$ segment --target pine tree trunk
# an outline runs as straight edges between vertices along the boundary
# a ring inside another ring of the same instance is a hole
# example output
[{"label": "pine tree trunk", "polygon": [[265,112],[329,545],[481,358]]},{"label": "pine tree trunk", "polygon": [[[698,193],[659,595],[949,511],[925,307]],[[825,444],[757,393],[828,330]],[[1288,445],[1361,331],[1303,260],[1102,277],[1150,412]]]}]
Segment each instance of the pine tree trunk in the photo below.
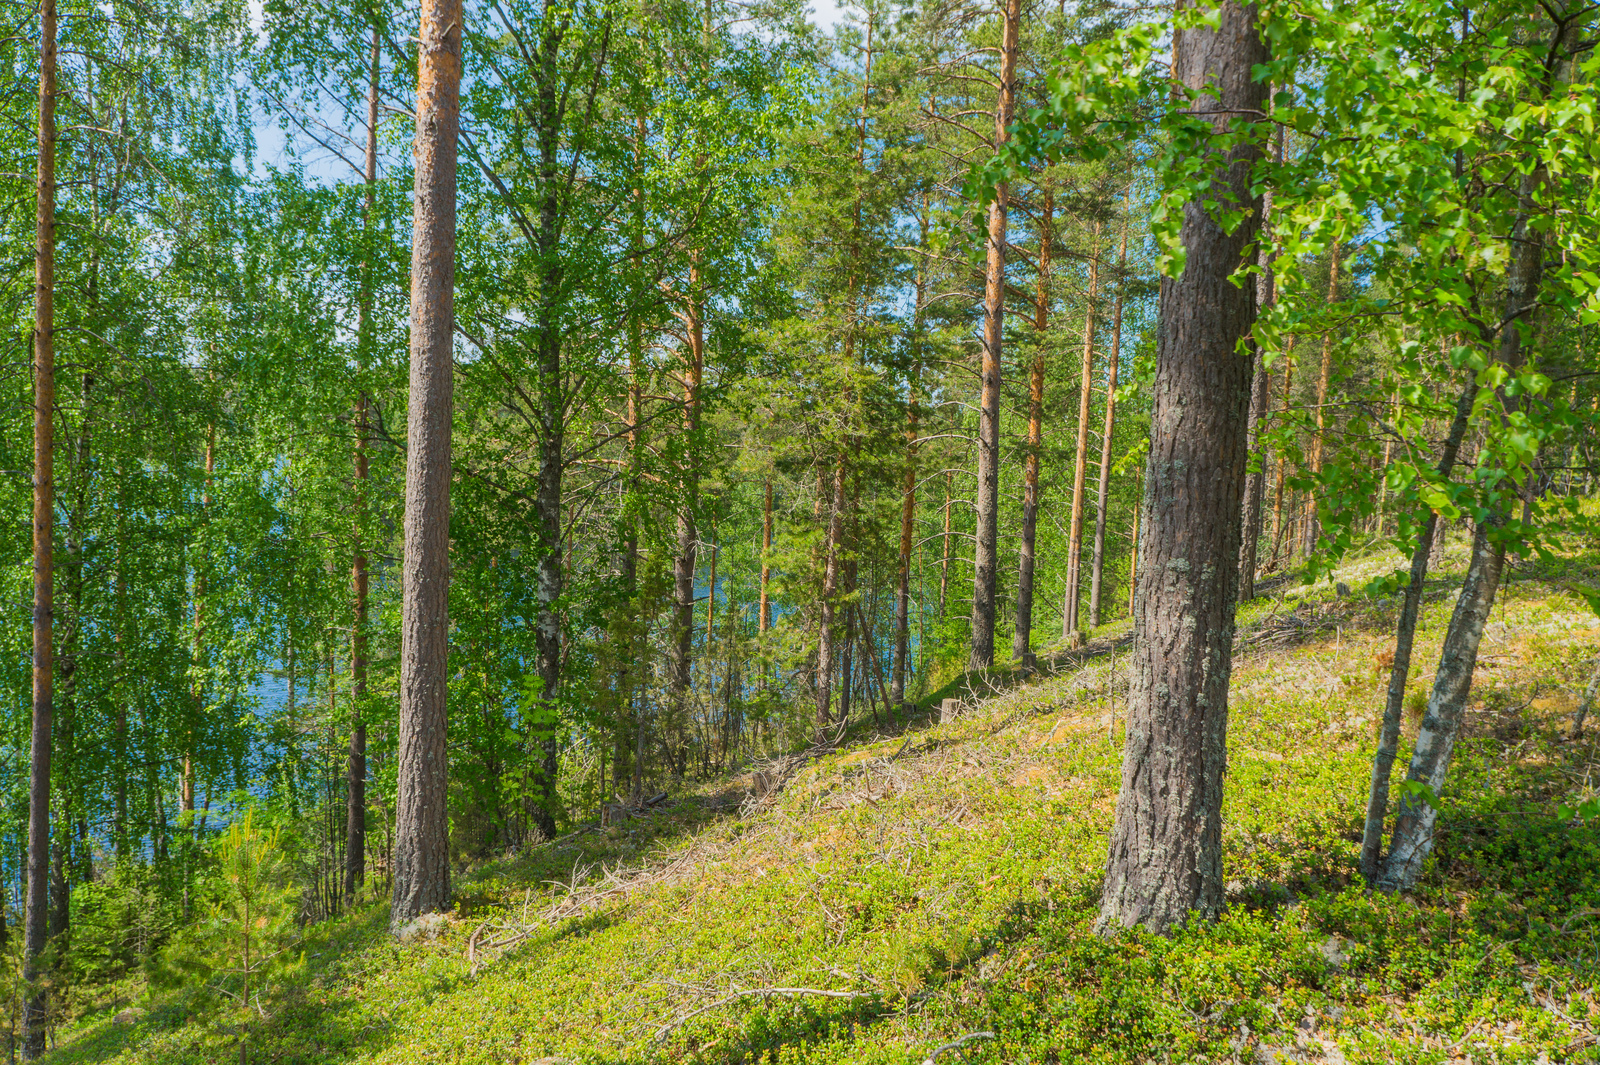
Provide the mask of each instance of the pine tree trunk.
[{"label": "pine tree trunk", "polygon": [[[1250,366],[1236,347],[1253,326],[1255,289],[1231,282],[1256,234],[1260,211],[1249,190],[1258,148],[1247,142],[1206,160],[1212,174],[1211,191],[1185,205],[1182,238],[1188,259],[1180,279],[1162,279],[1153,401],[1151,454],[1148,459],[1123,772],[1101,909],[1102,928],[1141,925],[1159,933],[1179,925],[1194,912],[1207,919],[1222,909],[1221,803],[1246,443],[1245,433]],[[1228,0],[1220,6],[1220,26],[1184,29],[1175,44],[1175,74],[1195,96],[1191,104],[1222,130],[1238,116],[1264,111],[1267,86],[1251,79],[1252,68],[1270,58],[1256,27],[1256,9]],[[1243,211],[1246,217],[1227,235],[1206,209]]]},{"label": "pine tree trunk", "polygon": [[1029,377],[1029,416],[1024,471],[1023,517],[1019,547],[1019,574],[1012,657],[1026,672],[1034,668],[1031,637],[1035,576],[1035,554],[1039,489],[1039,470],[1042,433],[1045,363],[1044,349],[1050,300],[1051,253],[1053,240],[1054,191],[1046,188],[1042,209],[1034,322],[1036,337],[1036,348]]},{"label": "pine tree trunk", "polygon": [[[365,878],[366,798],[366,725],[362,713],[367,683],[367,655],[368,571],[362,536],[369,468],[366,442],[369,429],[369,401],[363,383],[358,397],[353,461],[355,485],[356,528],[352,567],[353,619],[351,650],[351,681],[352,727],[348,751],[347,784],[346,858],[344,896],[353,901]],[[358,373],[364,373],[371,347],[373,288],[372,238],[377,170],[377,134],[381,44],[379,29],[374,25],[371,36],[365,174],[364,233],[369,243],[362,269],[362,289],[358,303]]]},{"label": "pine tree trunk", "polygon": [[1092,392],[1093,353],[1094,347],[1100,225],[1096,222],[1089,260],[1089,285],[1084,325],[1070,529],[1069,533],[1066,596],[1062,635],[1069,640],[1080,631],[1080,614],[1081,570],[1086,481],[1087,453]]},{"label": "pine tree trunk", "polygon": [[[1429,510],[1410,562],[1409,582],[1405,590],[1396,629],[1396,643],[1378,745],[1375,753],[1362,841],[1361,872],[1370,883],[1379,875],[1383,830],[1393,766],[1399,744],[1405,692],[1419,611],[1439,515]],[[1461,442],[1464,437],[1478,387],[1473,377],[1464,388],[1437,467],[1440,477],[1448,479],[1454,466]]]},{"label": "pine tree trunk", "polygon": [[55,156],[56,52],[56,0],[40,0],[40,71],[36,208],[36,312],[34,334],[33,618],[32,707],[25,933],[22,979],[29,987],[23,1009],[23,1058],[31,1060],[44,1054],[47,1025],[47,995],[40,984],[40,960],[48,940],[51,766],[53,691],[53,549],[54,503],[53,453],[54,365]]},{"label": "pine tree trunk", "polygon": [[[999,500],[999,427],[1001,412],[1001,386],[1008,186],[1001,181],[989,211],[979,414],[975,565],[969,670],[984,670],[993,665],[996,609]],[[999,94],[995,115],[994,149],[998,151],[1006,142],[1014,108],[1019,29],[1021,17],[1020,0],[1006,0],[1002,38]]]},{"label": "pine tree trunk", "polygon": [[[1100,458],[1099,480],[1097,488],[1097,510],[1092,559],[1090,605],[1091,628],[1102,624],[1102,591],[1105,541],[1115,416],[1115,395],[1118,383],[1123,310],[1123,287],[1129,226],[1125,213],[1121,237],[1117,269],[1117,293],[1114,299],[1112,344],[1108,362],[1105,409]],[[1131,207],[1131,186],[1127,198]]]},{"label": "pine tree trunk", "polygon": [[462,60],[462,8],[460,0],[423,0],[421,11],[415,145],[415,202],[411,298],[411,335],[401,648],[397,800],[391,926],[399,927],[422,913],[446,909],[450,902],[447,795],[448,768],[447,727],[449,534],[450,507],[457,131]]}]

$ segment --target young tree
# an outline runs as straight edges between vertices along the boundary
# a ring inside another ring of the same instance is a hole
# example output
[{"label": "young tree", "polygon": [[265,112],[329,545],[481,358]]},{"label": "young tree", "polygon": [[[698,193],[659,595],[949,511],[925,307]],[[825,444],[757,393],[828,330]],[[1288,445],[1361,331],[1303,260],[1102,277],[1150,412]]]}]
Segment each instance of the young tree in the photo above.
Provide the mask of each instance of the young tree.
[{"label": "young tree", "polygon": [[457,131],[462,63],[462,6],[459,0],[423,0],[418,49],[415,150],[415,209],[412,264],[410,405],[408,416],[397,812],[391,925],[397,928],[420,914],[448,907],[450,894],[447,788],[447,725],[449,538],[453,361]]}]

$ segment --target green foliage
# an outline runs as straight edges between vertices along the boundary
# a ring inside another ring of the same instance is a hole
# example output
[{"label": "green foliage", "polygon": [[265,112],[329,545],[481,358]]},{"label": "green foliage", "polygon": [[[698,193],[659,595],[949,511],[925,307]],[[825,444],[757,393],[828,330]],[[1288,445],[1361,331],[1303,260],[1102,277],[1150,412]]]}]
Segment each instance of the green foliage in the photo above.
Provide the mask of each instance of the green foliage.
[{"label": "green foliage", "polygon": [[183,989],[190,1004],[199,1007],[230,1005],[259,1013],[273,983],[297,972],[305,959],[295,952],[299,889],[289,877],[281,826],[258,825],[254,809],[249,808],[220,835],[211,849],[209,866],[195,904],[202,916],[180,931],[150,968],[154,985]]}]

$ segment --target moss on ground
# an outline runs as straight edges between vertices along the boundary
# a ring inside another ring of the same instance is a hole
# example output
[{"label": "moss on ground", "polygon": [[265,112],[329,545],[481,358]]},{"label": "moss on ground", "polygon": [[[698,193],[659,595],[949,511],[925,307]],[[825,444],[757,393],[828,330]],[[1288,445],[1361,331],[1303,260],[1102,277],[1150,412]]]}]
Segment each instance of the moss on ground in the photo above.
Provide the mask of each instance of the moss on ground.
[{"label": "moss on ground", "polygon": [[[303,974],[275,990],[251,1037],[250,1061],[277,1062],[908,1063],[977,1032],[942,1062],[1600,1062],[1600,832],[1556,817],[1557,802],[1593,792],[1600,744],[1565,740],[1571,708],[1600,645],[1600,622],[1561,583],[1591,558],[1557,570],[1523,569],[1495,609],[1462,743],[1445,790],[1437,857],[1416,893],[1400,898],[1368,895],[1355,873],[1361,814],[1383,693],[1377,658],[1392,641],[1394,603],[1294,587],[1242,608],[1233,690],[1225,816],[1229,915],[1170,937],[1093,935],[1096,893],[1119,777],[1119,727],[1125,659],[1114,626],[1055,674],[1020,681],[949,725],[925,720],[879,734],[860,724],[846,746],[793,767],[782,789],[760,802],[749,797],[749,776],[679,795],[655,815],[589,831],[458,877],[458,909],[437,937],[401,944],[388,935],[386,906],[374,904],[306,931]],[[102,992],[103,1010],[65,1033],[49,1062],[206,1063],[237,1059],[237,1028],[129,983]],[[1431,667],[1454,599],[1449,573],[1429,591],[1416,661]],[[148,1010],[135,1024],[113,1024],[112,1010],[141,995]]]}]

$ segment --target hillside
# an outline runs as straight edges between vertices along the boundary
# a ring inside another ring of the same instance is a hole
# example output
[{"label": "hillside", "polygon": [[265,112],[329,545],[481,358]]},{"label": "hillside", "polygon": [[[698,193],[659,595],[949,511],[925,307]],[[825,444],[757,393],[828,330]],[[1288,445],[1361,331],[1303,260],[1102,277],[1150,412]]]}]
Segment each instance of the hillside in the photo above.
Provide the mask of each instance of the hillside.
[{"label": "hillside", "polygon": [[[1523,568],[1505,589],[1486,640],[1468,724],[1447,786],[1436,865],[1415,897],[1369,897],[1354,876],[1359,824],[1381,696],[1374,660],[1389,642],[1394,604],[1318,590],[1281,589],[1242,608],[1233,690],[1225,816],[1230,915],[1170,938],[1092,935],[1097,881],[1117,788],[1123,658],[1113,629],[1047,676],[979,699],[956,721],[873,734],[870,721],[837,748],[777,766],[781,787],[756,798],[750,774],[672,797],[656,809],[457,876],[457,912],[401,943],[388,935],[384,904],[306,929],[304,967],[272,993],[248,1055],[253,1062],[857,1062],[1287,1062],[1600,1062],[1600,831],[1555,818],[1557,798],[1593,793],[1600,741],[1567,741],[1572,707],[1600,647],[1600,622],[1550,574]],[[183,1063],[237,1060],[236,1029],[189,1015],[183,995],[113,986],[46,1061]],[[1432,665],[1464,560],[1459,544],[1427,596],[1417,661]]]}]

